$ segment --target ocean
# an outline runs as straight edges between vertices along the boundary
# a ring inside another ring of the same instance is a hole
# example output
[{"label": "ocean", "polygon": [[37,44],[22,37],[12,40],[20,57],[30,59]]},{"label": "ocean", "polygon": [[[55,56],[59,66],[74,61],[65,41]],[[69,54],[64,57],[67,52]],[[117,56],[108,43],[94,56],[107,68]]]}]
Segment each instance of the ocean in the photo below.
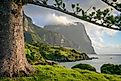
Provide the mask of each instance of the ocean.
[{"label": "ocean", "polygon": [[98,57],[98,59],[87,60],[83,60],[74,62],[63,62],[59,63],[59,64],[64,66],[68,68],[70,68],[75,65],[81,63],[85,64],[89,64],[96,68],[96,71],[99,72],[100,72],[100,69],[103,64],[109,64],[107,63],[114,64],[121,64],[121,54],[100,54],[96,55],[92,54],[93,55],[89,54],[87,55],[90,57]]}]

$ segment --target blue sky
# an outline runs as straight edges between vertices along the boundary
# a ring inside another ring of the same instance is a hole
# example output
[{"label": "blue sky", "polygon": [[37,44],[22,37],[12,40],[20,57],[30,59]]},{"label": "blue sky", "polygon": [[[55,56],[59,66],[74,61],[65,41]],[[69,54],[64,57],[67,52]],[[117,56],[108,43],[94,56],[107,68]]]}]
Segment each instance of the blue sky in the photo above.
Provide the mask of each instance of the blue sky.
[{"label": "blue sky", "polygon": [[[76,21],[80,22],[84,24],[87,31],[87,33],[89,36],[92,42],[92,44],[97,54],[121,54],[121,32],[117,31],[115,31],[105,28],[100,27],[96,25],[82,21],[77,19],[64,14],[58,12],[53,10],[47,9],[44,8],[31,5],[28,5],[24,7],[24,10],[27,15],[31,17],[34,23],[40,26],[51,24],[57,23],[66,24],[70,23],[74,21]],[[107,7],[109,7],[103,3],[102,3],[98,0],[91,1],[89,0],[68,0],[69,2],[67,3],[72,2],[76,2],[76,1],[80,3],[84,9],[88,9],[91,5],[96,6],[103,9]],[[117,12],[115,11],[114,11],[115,13]],[[121,0],[118,0],[120,1],[121,1]]]},{"label": "blue sky", "polygon": [[103,38],[105,43],[109,45],[110,44],[121,44],[121,32],[117,32],[114,36],[110,36],[107,34],[105,34]]}]

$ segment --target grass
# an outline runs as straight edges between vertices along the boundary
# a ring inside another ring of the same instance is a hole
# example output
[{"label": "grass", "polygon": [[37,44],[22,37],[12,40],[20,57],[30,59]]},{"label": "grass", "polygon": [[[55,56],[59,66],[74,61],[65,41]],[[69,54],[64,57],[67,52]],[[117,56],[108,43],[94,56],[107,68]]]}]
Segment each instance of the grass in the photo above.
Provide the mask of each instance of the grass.
[{"label": "grass", "polygon": [[43,66],[42,64],[42,66],[38,65],[39,66],[35,66],[33,67],[37,69],[37,72],[31,76],[27,77],[21,77],[11,78],[7,78],[3,77],[3,79],[1,76],[0,81],[121,81],[121,76],[117,75],[113,75],[105,74],[97,73],[85,70],[75,69],[68,69],[61,66],[56,66],[58,65],[54,66],[51,66],[47,65]]}]

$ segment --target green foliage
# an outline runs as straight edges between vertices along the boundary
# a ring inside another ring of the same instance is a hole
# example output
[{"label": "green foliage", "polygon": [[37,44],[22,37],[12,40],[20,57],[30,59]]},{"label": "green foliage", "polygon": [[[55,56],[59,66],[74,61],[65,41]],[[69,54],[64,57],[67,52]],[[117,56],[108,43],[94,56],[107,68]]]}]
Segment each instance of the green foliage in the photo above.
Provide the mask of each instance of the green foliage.
[{"label": "green foliage", "polygon": [[101,73],[114,74],[121,75],[121,65],[108,64],[103,64],[105,65],[102,65],[101,69]]},{"label": "green foliage", "polygon": [[79,14],[82,10],[79,3],[75,4],[72,4],[71,7],[74,13],[75,14]]},{"label": "green foliage", "polygon": [[27,59],[30,64],[35,64],[44,63],[45,61],[41,55],[39,51],[39,48],[35,46],[28,44],[26,44],[25,48],[25,52]]},{"label": "green foliage", "polygon": [[71,5],[73,10],[75,8],[75,4],[74,4]]},{"label": "green foliage", "polygon": [[54,47],[46,44],[40,43],[42,44],[35,44],[33,45],[39,47],[39,50],[44,59],[58,61],[71,61],[84,60],[89,58],[85,53],[81,53],[73,49],[69,48],[60,47],[56,46]]},{"label": "green foliage", "polygon": [[78,64],[74,66],[73,65],[72,69],[77,68],[85,70],[94,71],[96,72],[96,69],[92,66],[88,64]]},{"label": "green foliage", "polygon": [[121,81],[121,76],[114,75],[104,74],[97,73],[85,70],[75,69],[68,69],[61,66],[51,66],[47,65],[45,66],[33,66],[36,68],[37,72],[30,76],[26,77],[16,77],[12,78],[2,77],[1,76],[0,81]]},{"label": "green foliage", "polygon": [[121,30],[121,13],[120,15],[115,17],[115,22],[116,26],[120,27]]},{"label": "green foliage", "polygon": [[116,6],[119,8],[121,8],[121,3],[116,3]]},{"label": "green foliage", "polygon": [[42,3],[46,5],[47,5],[48,1],[49,0],[41,0]]},{"label": "green foliage", "polygon": [[30,44],[26,44],[26,48],[25,51],[27,59],[29,62],[29,63],[37,65],[35,64],[47,64],[45,60],[50,60],[62,62],[76,61],[81,60],[85,60],[90,58],[84,53],[81,53],[74,49],[69,48],[57,47],[58,46],[54,47],[53,47],[47,44],[43,43],[35,43],[31,45]]},{"label": "green foliage", "polygon": [[[111,9],[108,8],[104,10],[98,9],[95,8],[97,7],[93,7],[93,10],[95,10],[90,13],[88,12],[91,7],[86,11],[81,8],[79,3],[75,4],[73,3],[72,2],[71,7],[73,11],[74,12],[70,12],[66,9],[68,15],[68,11],[72,16],[74,16],[78,18],[92,23],[97,25],[104,26],[104,27],[116,30],[121,30],[121,24],[120,19],[121,21],[121,15],[119,16],[115,16],[111,14],[112,9],[113,11],[112,7]],[[121,3],[117,3],[119,2],[115,0],[111,1],[105,0],[101,0],[104,2],[110,6],[111,6],[117,10],[121,12]],[[63,1],[61,0],[55,0],[56,4],[55,5],[59,7],[57,8],[63,9],[60,7],[63,3]],[[117,26],[117,28],[116,28],[113,26]],[[64,7],[65,9],[65,5],[64,3]],[[61,11],[60,9],[59,11]]]},{"label": "green foliage", "polygon": [[65,11],[66,10],[65,6],[66,8],[65,2],[64,4],[63,0],[54,0],[55,2],[54,6],[58,7],[59,8],[64,10]]}]

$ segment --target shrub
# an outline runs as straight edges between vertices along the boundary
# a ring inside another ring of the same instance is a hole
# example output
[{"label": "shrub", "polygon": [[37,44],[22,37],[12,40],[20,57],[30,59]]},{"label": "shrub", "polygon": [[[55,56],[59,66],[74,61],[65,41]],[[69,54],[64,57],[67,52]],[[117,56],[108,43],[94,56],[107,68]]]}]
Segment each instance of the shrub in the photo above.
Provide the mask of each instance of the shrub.
[{"label": "shrub", "polygon": [[72,69],[75,68],[83,69],[84,70],[95,71],[96,73],[96,69],[92,66],[88,64],[80,64],[82,63],[78,64],[72,67]]},{"label": "shrub", "polygon": [[105,64],[101,66],[101,73],[112,74],[114,74],[121,75],[121,65],[108,64]]},{"label": "shrub", "polygon": [[78,53],[75,49],[71,49],[71,52],[76,53]]},{"label": "shrub", "polygon": [[39,48],[35,46],[28,44],[26,44],[25,48],[25,52],[27,59],[30,64],[36,64],[40,63],[45,62],[45,61],[39,52]]}]

